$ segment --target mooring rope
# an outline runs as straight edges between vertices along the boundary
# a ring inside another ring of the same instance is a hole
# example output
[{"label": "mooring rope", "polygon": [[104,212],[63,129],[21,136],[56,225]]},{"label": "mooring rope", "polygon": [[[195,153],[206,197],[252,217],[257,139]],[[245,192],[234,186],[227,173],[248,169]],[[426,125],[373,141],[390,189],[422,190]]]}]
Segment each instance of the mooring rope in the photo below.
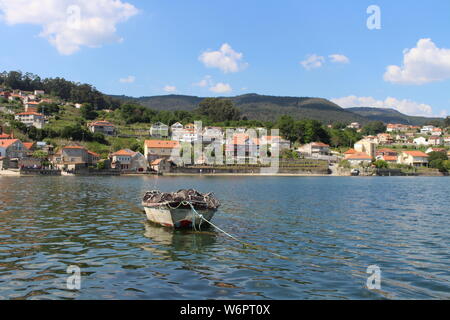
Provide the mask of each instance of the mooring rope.
[{"label": "mooring rope", "polygon": [[[283,256],[273,252],[267,250],[267,249],[260,246],[254,245],[247,243],[228,233],[220,228],[210,221],[204,218],[202,214],[198,213],[194,207],[191,202],[185,201],[181,203],[186,206],[188,204],[191,208],[192,212],[193,212],[199,217],[201,222],[205,221],[212,226],[232,239],[244,245],[244,246],[260,250],[264,250],[269,253],[280,258],[285,260],[289,260],[289,258]],[[194,228],[195,231],[195,219],[193,222]]]}]

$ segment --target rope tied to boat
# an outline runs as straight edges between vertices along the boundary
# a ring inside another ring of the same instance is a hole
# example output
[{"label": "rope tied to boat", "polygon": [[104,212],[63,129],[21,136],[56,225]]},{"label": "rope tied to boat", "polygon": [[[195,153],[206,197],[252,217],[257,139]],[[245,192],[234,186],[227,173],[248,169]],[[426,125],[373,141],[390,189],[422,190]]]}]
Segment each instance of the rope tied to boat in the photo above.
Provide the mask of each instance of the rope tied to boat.
[{"label": "rope tied to boat", "polygon": [[[247,247],[260,250],[264,250],[269,253],[281,259],[288,260],[290,259],[288,258],[273,252],[267,250],[267,249],[260,246],[250,244],[239,239],[220,228],[210,221],[204,218],[202,214],[198,213],[191,202],[187,201],[183,201],[179,206],[181,205],[181,204],[185,206],[189,205],[190,206],[193,213],[200,219],[201,223],[199,224],[199,228],[200,228],[203,221],[208,223],[210,225],[230,238],[240,243],[245,247]],[[197,231],[195,225],[195,219],[194,219],[192,224],[195,231]]]}]

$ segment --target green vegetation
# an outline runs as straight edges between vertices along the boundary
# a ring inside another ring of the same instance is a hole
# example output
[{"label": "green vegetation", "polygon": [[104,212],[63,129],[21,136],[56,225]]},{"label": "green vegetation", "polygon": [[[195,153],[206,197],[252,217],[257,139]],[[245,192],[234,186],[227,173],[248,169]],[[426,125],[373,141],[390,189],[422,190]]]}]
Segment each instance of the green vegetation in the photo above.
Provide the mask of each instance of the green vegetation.
[{"label": "green vegetation", "polygon": [[443,172],[447,172],[450,168],[447,154],[444,152],[432,152],[430,153],[429,154],[429,167],[432,168],[439,169],[439,171]]},{"label": "green vegetation", "polygon": [[376,135],[380,133],[382,133],[386,131],[386,126],[383,122],[379,121],[374,121],[367,123],[362,129],[362,134],[367,136],[368,135]]}]

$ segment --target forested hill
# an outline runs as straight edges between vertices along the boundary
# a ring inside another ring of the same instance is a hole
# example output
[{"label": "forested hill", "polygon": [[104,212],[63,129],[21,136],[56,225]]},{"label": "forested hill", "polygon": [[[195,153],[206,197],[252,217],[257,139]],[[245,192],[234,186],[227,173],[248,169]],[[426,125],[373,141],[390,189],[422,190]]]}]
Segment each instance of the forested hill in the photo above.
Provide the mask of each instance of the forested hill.
[{"label": "forested hill", "polygon": [[[289,115],[299,119],[314,119],[319,120],[325,123],[340,122],[353,122],[368,123],[368,119],[359,115],[342,108],[326,99],[315,98],[282,97],[251,94],[238,96],[229,98],[241,111],[242,115],[250,119],[260,120],[264,121],[275,120],[282,115]],[[114,98],[126,101],[137,103],[155,110],[171,110],[169,111],[182,110],[191,111],[197,108],[199,104],[204,98],[192,96],[178,95],[168,95],[164,96],[159,96],[135,98],[124,96],[111,96]]]},{"label": "forested hill", "polygon": [[371,121],[381,121],[385,123],[398,123],[412,125],[424,125],[433,121],[441,121],[441,118],[431,118],[425,117],[409,116],[401,113],[396,110],[392,109],[380,108],[357,107],[346,109],[348,110],[366,118],[367,118]]}]

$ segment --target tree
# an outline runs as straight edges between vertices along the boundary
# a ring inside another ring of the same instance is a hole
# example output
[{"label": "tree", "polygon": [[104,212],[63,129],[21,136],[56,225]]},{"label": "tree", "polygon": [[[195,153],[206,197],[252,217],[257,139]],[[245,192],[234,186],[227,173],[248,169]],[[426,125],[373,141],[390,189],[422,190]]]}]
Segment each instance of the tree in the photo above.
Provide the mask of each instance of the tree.
[{"label": "tree", "polygon": [[228,99],[212,98],[206,98],[200,102],[199,106],[196,110],[196,113],[207,117],[213,122],[219,122],[236,120],[240,120],[240,110],[235,107],[232,101]]},{"label": "tree", "polygon": [[374,162],[375,167],[379,169],[386,169],[390,166],[389,165],[386,161],[382,160],[378,160]]},{"label": "tree", "polygon": [[450,128],[450,116],[447,116],[445,120],[444,121],[444,126],[448,128],[449,126]]},{"label": "tree", "polygon": [[47,159],[48,155],[43,151],[42,150],[38,150],[34,152],[33,152],[32,156],[35,158],[37,158],[43,160]]},{"label": "tree", "polygon": [[84,103],[86,104],[83,104],[80,110],[81,111],[81,115],[84,119],[89,120],[93,120],[97,118],[98,117],[98,113],[95,111],[93,106],[89,103]]},{"label": "tree", "polygon": [[294,120],[291,116],[284,115],[279,118],[276,125],[279,130],[280,130],[280,134],[287,139],[292,142],[296,142],[299,138],[299,136],[298,131],[302,131],[300,127],[296,127],[296,124]]},{"label": "tree", "polygon": [[446,172],[447,170],[446,165],[445,165],[447,160],[448,162],[448,157],[446,153],[444,152],[430,152],[429,155],[428,162],[429,160],[429,166],[432,168],[438,169],[442,172]]},{"label": "tree", "polygon": [[362,130],[363,135],[377,135],[377,134],[385,132],[387,127],[386,126],[382,121],[372,121],[374,122],[370,122],[363,127]]}]

